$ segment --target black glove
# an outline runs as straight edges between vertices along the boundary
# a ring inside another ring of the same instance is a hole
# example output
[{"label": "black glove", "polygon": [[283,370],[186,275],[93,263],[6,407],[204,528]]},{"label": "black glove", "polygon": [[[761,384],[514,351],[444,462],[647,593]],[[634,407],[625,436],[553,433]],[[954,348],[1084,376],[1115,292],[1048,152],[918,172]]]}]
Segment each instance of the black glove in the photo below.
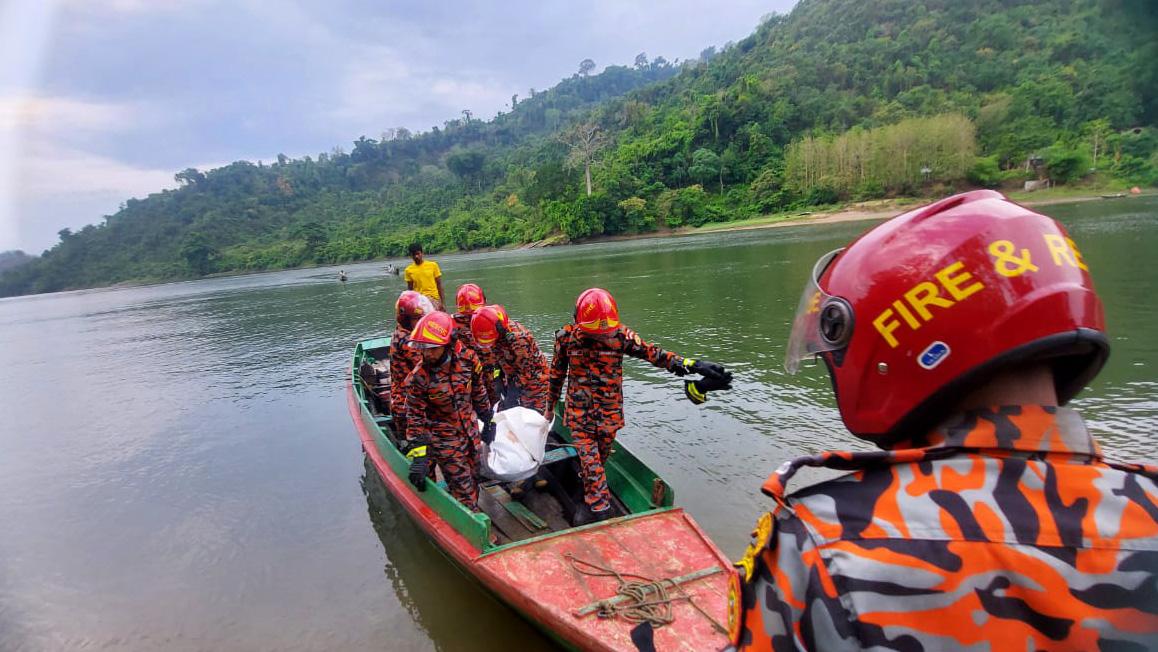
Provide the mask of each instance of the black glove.
[{"label": "black glove", "polygon": [[694,381],[685,381],[685,394],[692,403],[698,405],[707,401],[707,394],[709,391],[726,390],[731,389],[731,374],[726,374],[727,378],[704,378]]},{"label": "black glove", "polygon": [[494,441],[497,427],[493,420],[487,420],[484,424],[481,433],[481,440],[489,446]]},{"label": "black glove", "polygon": [[676,375],[681,377],[689,373],[698,374],[707,378],[722,380],[730,382],[732,376],[723,365],[705,360],[699,360],[692,358],[685,358],[681,364],[675,366],[672,370]]},{"label": "black glove", "polygon": [[407,459],[411,460],[408,477],[409,482],[420,492],[424,491],[426,487],[426,481],[429,468],[429,460],[427,456],[427,447],[424,445],[420,445],[411,450],[407,455]]}]

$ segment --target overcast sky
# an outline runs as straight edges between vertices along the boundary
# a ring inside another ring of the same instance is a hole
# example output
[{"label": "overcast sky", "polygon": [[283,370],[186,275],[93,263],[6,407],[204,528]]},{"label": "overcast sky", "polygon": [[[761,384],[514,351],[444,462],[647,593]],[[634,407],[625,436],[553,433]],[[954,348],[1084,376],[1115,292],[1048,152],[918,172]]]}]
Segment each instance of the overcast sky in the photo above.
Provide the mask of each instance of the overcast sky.
[{"label": "overcast sky", "polygon": [[280,152],[296,158],[350,145],[361,134],[375,139],[389,126],[424,132],[467,109],[486,120],[508,105],[512,94],[547,88],[576,71],[581,60],[590,57],[599,65],[630,65],[638,52],[674,59],[695,58],[703,48],[745,38],[767,12],[788,12],[795,0],[666,1],[590,0],[583,2],[500,0],[485,2],[351,0],[0,0],[0,251],[19,248],[36,254],[56,243],[58,230],[98,223],[126,199],[174,186],[173,173],[187,167],[212,168],[237,160],[272,160]]}]

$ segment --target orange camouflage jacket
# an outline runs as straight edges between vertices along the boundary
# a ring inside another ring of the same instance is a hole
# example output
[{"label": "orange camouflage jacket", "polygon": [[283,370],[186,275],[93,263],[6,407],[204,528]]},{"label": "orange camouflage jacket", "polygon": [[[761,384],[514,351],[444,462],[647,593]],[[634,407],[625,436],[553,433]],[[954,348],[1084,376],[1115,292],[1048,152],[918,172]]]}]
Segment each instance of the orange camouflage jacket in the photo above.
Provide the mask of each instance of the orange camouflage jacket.
[{"label": "orange camouflage jacket", "polygon": [[493,348],[495,360],[504,377],[517,383],[528,401],[546,407],[548,391],[548,366],[547,361],[537,344],[531,331],[517,321],[511,319],[501,343]]},{"label": "orange camouflage jacket", "polygon": [[455,313],[453,317],[455,324],[454,338],[475,353],[482,365],[482,374],[488,402],[493,405],[499,402],[501,396],[497,382],[497,364],[492,349],[480,346],[475,340],[470,327],[471,315],[465,315],[461,313]]},{"label": "orange camouflage jacket", "polygon": [[389,347],[389,360],[392,383],[390,401],[391,414],[396,418],[403,419],[405,415],[405,399],[401,386],[411,371],[421,359],[419,352],[407,346],[410,330],[397,323]]},{"label": "orange camouflage jacket", "polygon": [[[918,442],[884,451],[824,453],[785,463],[763,486],[777,506],[761,518],[747,553],[738,565],[745,579],[737,607],[739,648],[746,650],[975,650],[1158,650],[1158,467],[1106,462],[1078,414],[1070,409],[1026,405],[974,411],[959,415]],[[853,472],[785,496],[785,484],[800,466],[821,466]]]},{"label": "orange camouflage jacket", "polygon": [[432,368],[423,363],[416,365],[403,383],[406,406],[408,439],[415,445],[428,444],[432,435],[445,436],[462,435],[475,442],[479,436],[476,418],[490,417],[491,408],[481,381],[482,366],[474,352],[458,341],[442,364]]},{"label": "orange camouflage jacket", "polygon": [[623,327],[608,340],[597,340],[584,336],[576,325],[568,324],[556,332],[554,351],[550,370],[548,404],[554,407],[562,391],[565,379],[567,384],[565,424],[573,430],[589,433],[623,428],[622,362],[625,355],[645,360],[656,366],[669,371],[683,363],[682,357],[643,340],[631,329]]}]

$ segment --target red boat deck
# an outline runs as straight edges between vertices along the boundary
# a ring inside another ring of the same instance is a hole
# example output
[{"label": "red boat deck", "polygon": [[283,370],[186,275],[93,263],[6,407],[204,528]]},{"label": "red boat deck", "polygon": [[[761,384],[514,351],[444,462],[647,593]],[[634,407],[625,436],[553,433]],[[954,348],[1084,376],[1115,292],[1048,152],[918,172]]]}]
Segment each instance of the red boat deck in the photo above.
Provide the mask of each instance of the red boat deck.
[{"label": "red boat deck", "polygon": [[594,577],[577,572],[569,557],[654,580],[697,575],[696,579],[668,588],[668,596],[690,595],[695,605],[684,599],[672,600],[674,623],[655,629],[655,643],[657,650],[718,650],[726,647],[730,564],[687,514],[678,508],[665,511],[620,519],[499,550],[476,559],[477,570],[493,579],[492,585],[511,604],[534,619],[549,624],[556,634],[582,649],[636,650],[629,636],[634,624],[620,618],[602,619],[593,614],[581,618],[574,614],[582,608],[614,597],[618,583],[614,577]]}]

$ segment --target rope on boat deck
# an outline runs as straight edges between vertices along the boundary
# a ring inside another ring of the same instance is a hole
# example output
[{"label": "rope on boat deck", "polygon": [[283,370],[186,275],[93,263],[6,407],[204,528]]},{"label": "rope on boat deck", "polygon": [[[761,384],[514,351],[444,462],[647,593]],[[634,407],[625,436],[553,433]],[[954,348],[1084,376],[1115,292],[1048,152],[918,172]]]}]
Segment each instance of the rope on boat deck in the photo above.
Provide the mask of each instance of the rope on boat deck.
[{"label": "rope on boat deck", "polygon": [[[599,602],[595,612],[599,618],[606,619],[618,617],[632,623],[650,622],[656,628],[673,623],[675,619],[672,607],[674,601],[685,600],[705,617],[721,632],[727,633],[727,629],[697,605],[691,596],[686,594],[673,578],[665,578],[657,580],[633,573],[621,573],[612,568],[599,565],[576,557],[570,552],[564,554],[573,569],[580,574],[596,577],[614,577],[618,583],[615,597]],[[679,590],[680,595],[669,595],[668,588]],[[629,580],[624,577],[637,578],[642,581]],[[585,614],[575,613],[578,618]],[[592,570],[583,569],[580,565],[584,566]]]}]

